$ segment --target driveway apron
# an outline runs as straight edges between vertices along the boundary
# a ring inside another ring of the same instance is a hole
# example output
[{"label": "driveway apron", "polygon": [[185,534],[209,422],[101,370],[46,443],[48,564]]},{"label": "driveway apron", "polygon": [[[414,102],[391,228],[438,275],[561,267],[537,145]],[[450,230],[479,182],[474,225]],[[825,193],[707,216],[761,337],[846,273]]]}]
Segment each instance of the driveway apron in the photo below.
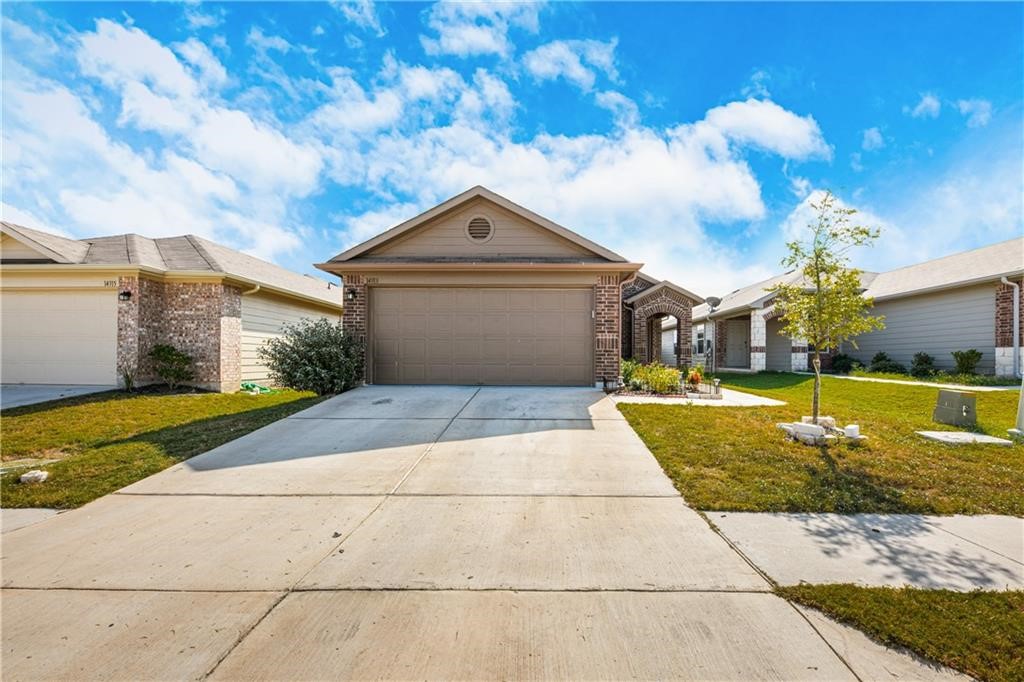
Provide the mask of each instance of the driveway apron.
[{"label": "driveway apron", "polygon": [[351,391],[162,472],[84,507],[3,535],[3,679],[82,678],[352,679],[629,678],[662,679],[855,679],[850,669],[801,613],[769,592],[769,585],[681,499],[654,459],[605,394],[588,388],[367,387]]}]

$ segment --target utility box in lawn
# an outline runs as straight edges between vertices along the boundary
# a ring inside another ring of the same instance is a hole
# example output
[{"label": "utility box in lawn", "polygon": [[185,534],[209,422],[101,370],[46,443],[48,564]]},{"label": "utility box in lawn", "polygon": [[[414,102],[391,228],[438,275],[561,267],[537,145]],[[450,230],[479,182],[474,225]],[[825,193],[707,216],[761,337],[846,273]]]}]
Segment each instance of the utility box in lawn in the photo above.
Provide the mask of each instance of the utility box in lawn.
[{"label": "utility box in lawn", "polygon": [[933,412],[933,421],[940,423],[963,427],[972,427],[976,425],[976,397],[974,393],[950,390],[940,390],[935,408]]}]

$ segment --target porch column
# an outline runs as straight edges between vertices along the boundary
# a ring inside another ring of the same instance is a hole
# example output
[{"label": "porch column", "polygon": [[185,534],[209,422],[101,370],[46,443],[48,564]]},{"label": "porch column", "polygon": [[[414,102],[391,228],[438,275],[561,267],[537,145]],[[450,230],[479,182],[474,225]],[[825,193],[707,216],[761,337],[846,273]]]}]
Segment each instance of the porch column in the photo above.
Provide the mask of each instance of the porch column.
[{"label": "porch column", "polygon": [[803,372],[808,370],[808,348],[806,343],[803,339],[793,338],[791,342],[791,369],[795,372]]},{"label": "porch column", "polygon": [[755,310],[750,312],[750,369],[753,371],[764,371],[766,368],[766,323],[761,311]]}]

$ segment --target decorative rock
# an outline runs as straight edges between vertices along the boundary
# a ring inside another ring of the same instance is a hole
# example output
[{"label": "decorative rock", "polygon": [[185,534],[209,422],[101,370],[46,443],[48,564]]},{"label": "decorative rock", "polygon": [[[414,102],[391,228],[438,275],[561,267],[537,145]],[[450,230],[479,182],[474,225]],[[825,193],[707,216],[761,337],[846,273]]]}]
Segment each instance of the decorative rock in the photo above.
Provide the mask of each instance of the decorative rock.
[{"label": "decorative rock", "polygon": [[19,482],[24,483],[41,483],[48,479],[48,472],[41,470],[32,470],[22,474],[19,478]]},{"label": "decorative rock", "polygon": [[[831,429],[836,428],[836,421],[834,417],[828,416],[819,416],[817,424],[820,426]],[[803,416],[801,421],[805,424],[813,424],[813,417],[809,416]]]},{"label": "decorative rock", "polygon": [[917,431],[918,434],[927,439],[947,444],[961,445],[968,444],[987,444],[1005,446],[1010,446],[1014,443],[1009,440],[981,434],[970,432],[928,431]]}]

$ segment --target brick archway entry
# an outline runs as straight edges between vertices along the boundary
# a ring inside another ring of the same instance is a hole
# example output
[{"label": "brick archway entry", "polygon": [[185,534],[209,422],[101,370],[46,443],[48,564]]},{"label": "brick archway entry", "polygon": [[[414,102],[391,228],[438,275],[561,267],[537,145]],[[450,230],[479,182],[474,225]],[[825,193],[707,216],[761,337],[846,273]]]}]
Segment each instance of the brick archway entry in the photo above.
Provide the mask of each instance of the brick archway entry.
[{"label": "brick archway entry", "polygon": [[660,354],[655,351],[655,343],[660,344],[661,334],[660,319],[665,316],[675,317],[677,321],[676,336],[676,366],[690,365],[691,359],[691,319],[692,301],[675,291],[666,288],[662,288],[634,301],[633,318],[633,358],[642,363],[647,363],[660,358]]}]

